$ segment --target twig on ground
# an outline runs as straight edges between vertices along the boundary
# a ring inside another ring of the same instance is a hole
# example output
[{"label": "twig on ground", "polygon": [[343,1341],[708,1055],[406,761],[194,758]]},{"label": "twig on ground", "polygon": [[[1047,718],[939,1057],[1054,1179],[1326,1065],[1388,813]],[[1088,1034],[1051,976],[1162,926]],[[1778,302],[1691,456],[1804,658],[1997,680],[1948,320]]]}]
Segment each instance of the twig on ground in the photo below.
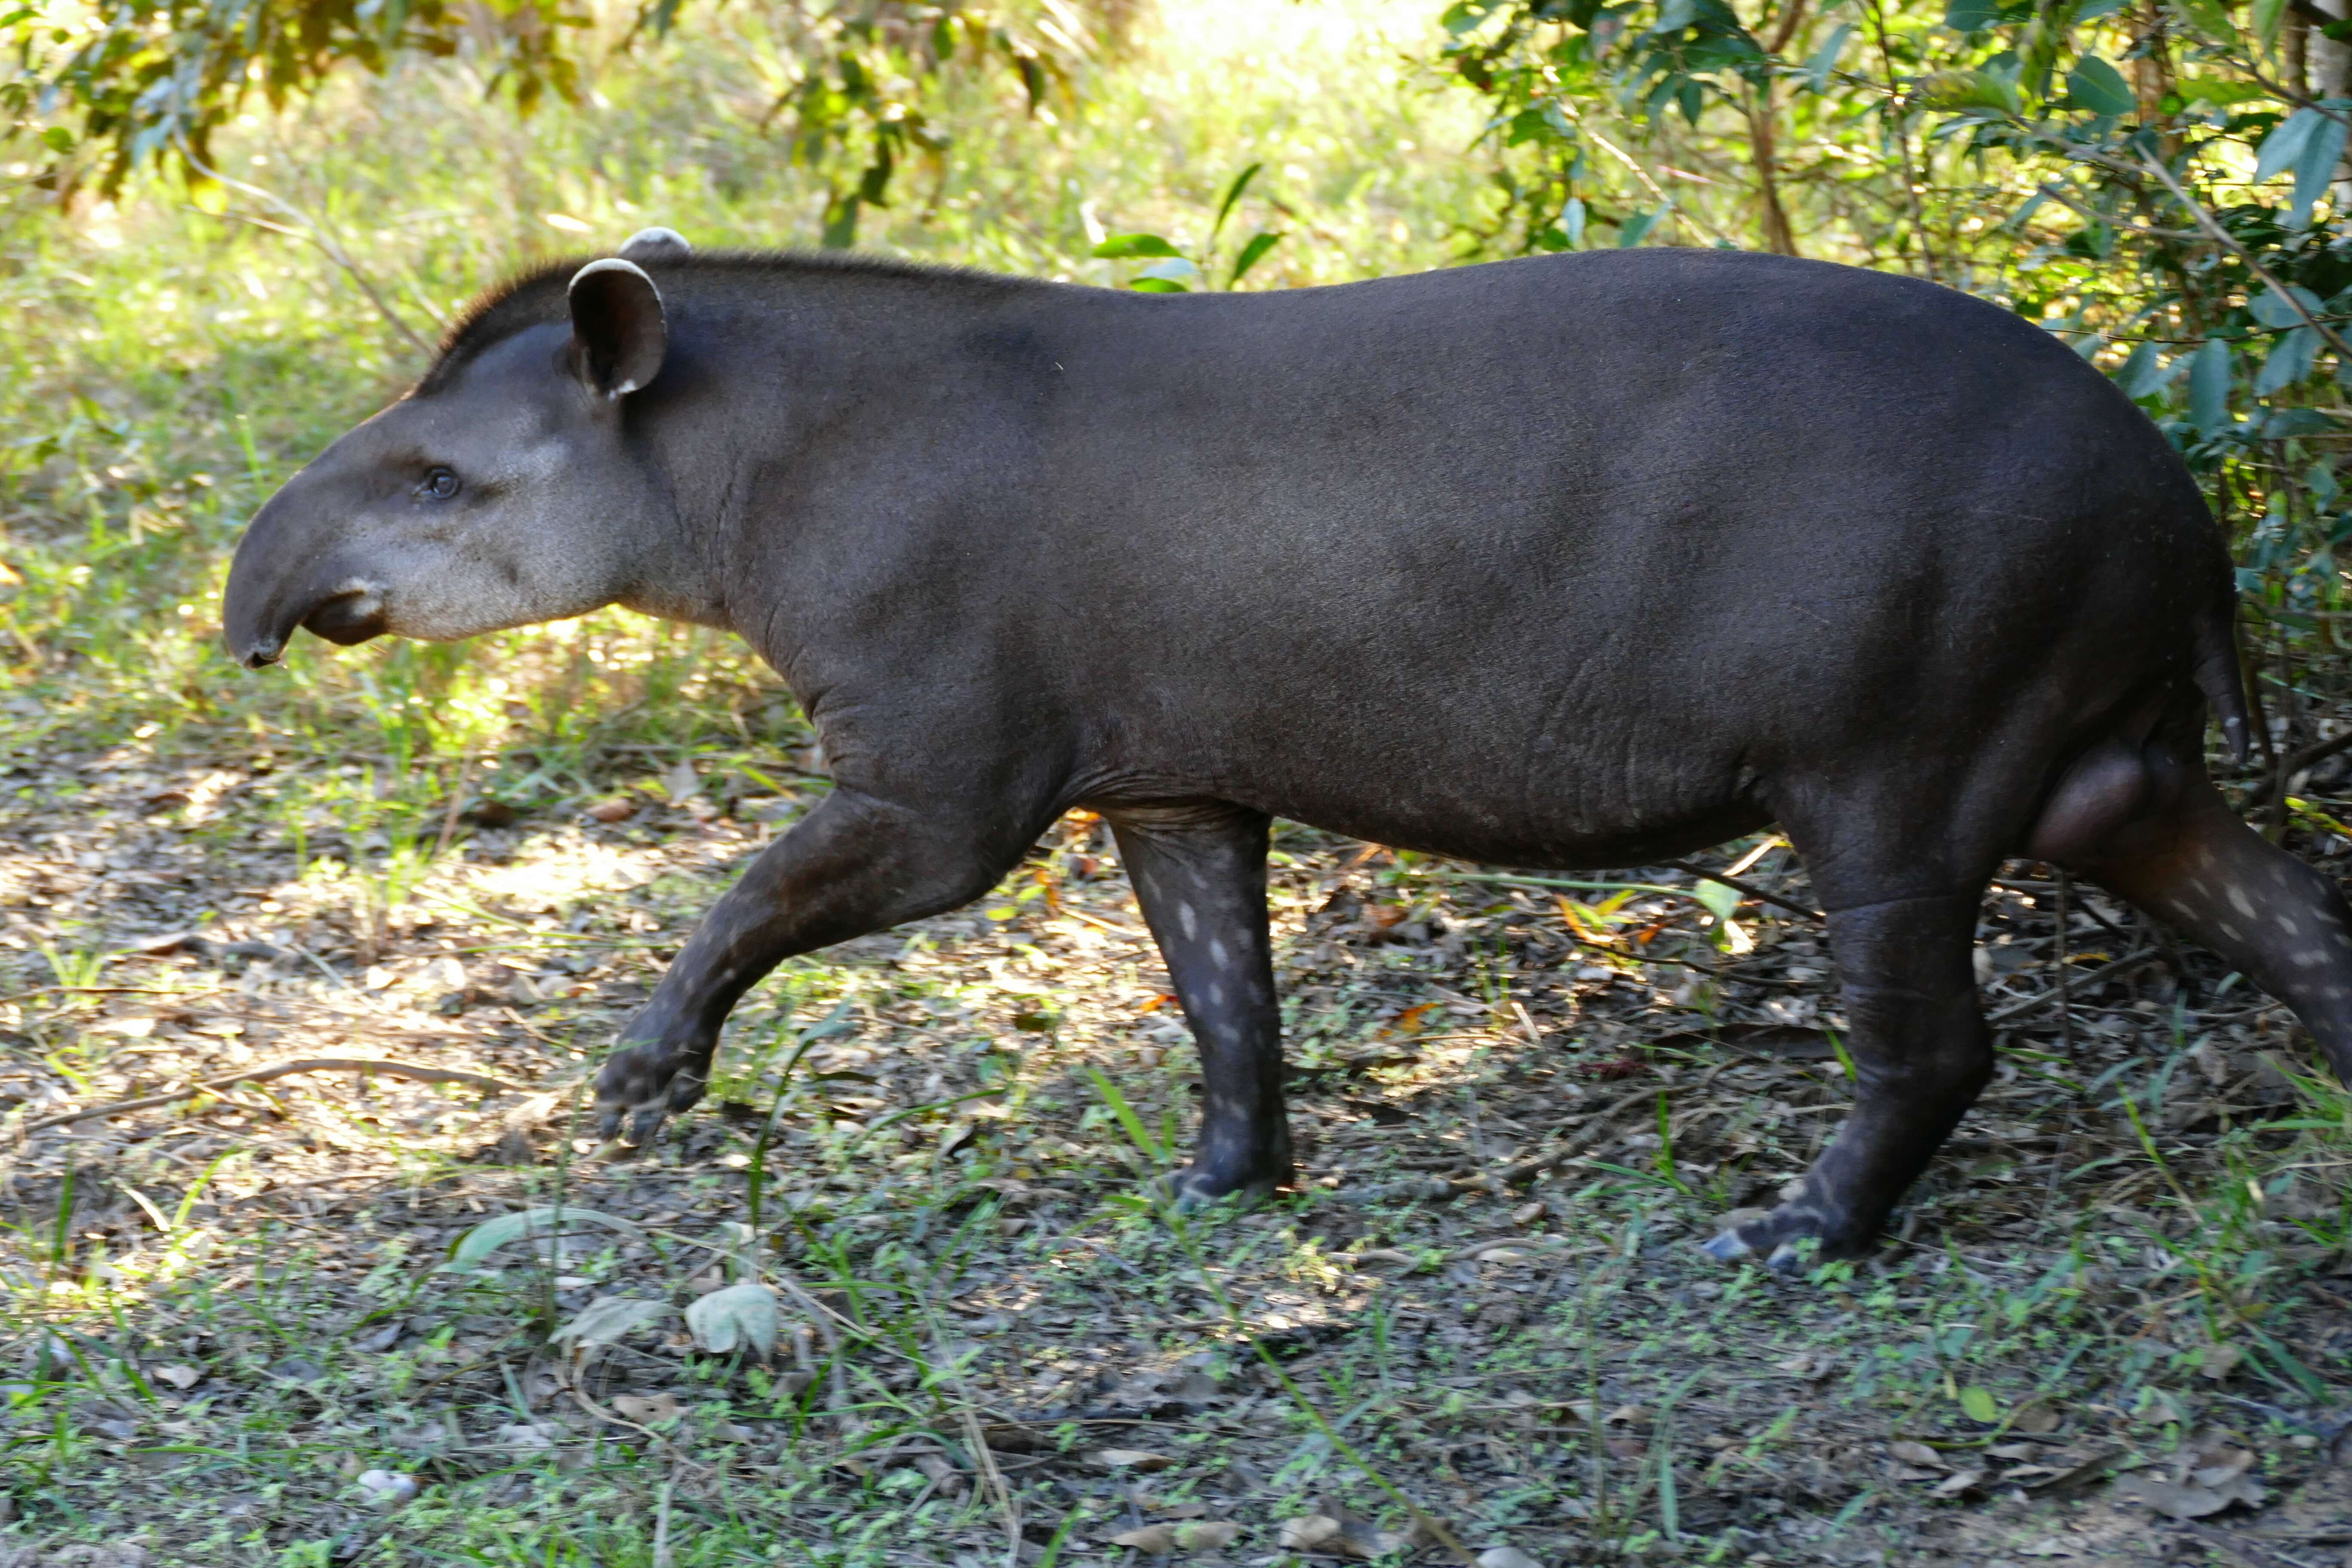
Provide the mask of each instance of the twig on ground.
[{"label": "twig on ground", "polygon": [[93,1119],[108,1118],[183,1100],[199,1093],[212,1092],[246,1083],[257,1083],[302,1073],[331,1071],[370,1073],[417,1082],[458,1084],[500,1092],[523,1092],[529,1087],[481,1073],[386,1059],[342,1058],[313,1058],[268,1064],[198,1081],[168,1091],[58,1114],[29,1123],[18,1131],[22,1139],[47,1130]]},{"label": "twig on ground", "polygon": [[1417,1199],[1446,1200],[1474,1193],[1494,1193],[1528,1179],[1571,1156],[1581,1146],[1590,1143],[1608,1130],[1617,1118],[1636,1105],[1654,1101],[1659,1089],[1647,1088],[1622,1097],[1602,1110],[1580,1119],[1577,1132],[1558,1140],[1541,1151],[1493,1170],[1459,1177],[1423,1178],[1357,1189],[1341,1189],[1327,1194],[1338,1201],[1357,1204]]},{"label": "twig on ground", "polygon": [[2116,978],[2160,957],[2160,949],[2151,946],[2084,973],[2071,975],[2048,990],[2016,1003],[1988,1016],[1985,1021],[1988,1027],[1995,1027],[2038,1010],[2044,1005],[2064,996],[2070,996],[2079,987]]}]

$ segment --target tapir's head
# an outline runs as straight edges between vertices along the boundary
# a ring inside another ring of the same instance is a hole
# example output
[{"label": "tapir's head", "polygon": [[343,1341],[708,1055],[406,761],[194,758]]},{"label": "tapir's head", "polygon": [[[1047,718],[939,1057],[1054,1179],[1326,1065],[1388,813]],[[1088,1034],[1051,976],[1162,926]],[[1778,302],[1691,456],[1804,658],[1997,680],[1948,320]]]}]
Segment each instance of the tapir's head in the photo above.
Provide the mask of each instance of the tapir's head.
[{"label": "tapir's head", "polygon": [[[662,299],[651,277],[630,258],[594,260],[575,272],[559,300],[560,273],[541,287],[538,306],[520,300],[506,319],[462,330],[434,369],[408,395],[337,440],[267,501],[237,545],[222,617],[229,653],[249,668],[278,661],[297,626],[345,646],[386,634],[440,641],[583,614],[632,595],[660,542],[669,509],[660,477],[630,437],[631,399],[660,374],[669,342]],[[664,229],[636,237],[623,253],[649,262],[677,258],[686,246]]]}]

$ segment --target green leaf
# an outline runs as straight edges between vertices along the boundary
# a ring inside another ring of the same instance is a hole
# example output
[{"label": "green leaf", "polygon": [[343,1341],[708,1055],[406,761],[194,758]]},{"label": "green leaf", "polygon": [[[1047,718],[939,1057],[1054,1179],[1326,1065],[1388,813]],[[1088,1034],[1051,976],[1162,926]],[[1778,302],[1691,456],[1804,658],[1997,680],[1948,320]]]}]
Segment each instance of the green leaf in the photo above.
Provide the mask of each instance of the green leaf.
[{"label": "green leaf", "polygon": [[2264,50],[2275,48],[2280,26],[2286,7],[2287,0],[2254,0],[2251,14],[2254,29]]},{"label": "green leaf", "polygon": [[70,153],[77,142],[71,132],[64,126],[53,126],[45,129],[41,134],[41,141],[51,152],[60,154]]},{"label": "green leaf", "polygon": [[1588,219],[1588,209],[1581,199],[1571,197],[1565,205],[1560,219],[1561,226],[1570,248],[1581,247]]},{"label": "green leaf", "polygon": [[2315,109],[2306,108],[2296,110],[2273,129],[2259,148],[2254,178],[2258,181],[2266,180],[2297,163],[2315,132],[2327,118]]},{"label": "green leaf", "polygon": [[1139,275],[1139,279],[1180,282],[1198,276],[1198,269],[1192,262],[1181,257],[1170,257],[1145,268]]},{"label": "green leaf", "polygon": [[1930,108],[1951,110],[1987,109],[2015,115],[2021,110],[2015,85],[2004,75],[1987,69],[1948,69],[1927,73],[1915,83],[1914,96]]},{"label": "green leaf", "polygon": [[2000,8],[1997,0],[1949,0],[1944,18],[1944,25],[1961,34],[1973,34],[1990,28],[1998,19]]},{"label": "green leaf", "polygon": [[[497,1216],[468,1230],[453,1245],[446,1268],[462,1268],[476,1266],[498,1249],[526,1236],[552,1237],[558,1212],[553,1207],[539,1207]],[[642,1232],[631,1222],[584,1209],[567,1207],[562,1211],[561,1221],[563,1236],[578,1234],[577,1226],[590,1226],[605,1227],[631,1240],[641,1239]]]},{"label": "green leaf", "polygon": [[687,1308],[687,1322],[698,1347],[712,1353],[726,1354],[743,1345],[751,1346],[764,1361],[772,1352],[778,1337],[779,1310],[775,1293],[764,1285],[746,1280],[704,1295]]},{"label": "green leaf", "polygon": [[1731,919],[1743,897],[1738,890],[1725,884],[1710,880],[1700,880],[1693,889],[1694,895],[1719,921]]},{"label": "green leaf", "polygon": [[1252,163],[1238,175],[1230,186],[1220,206],[1210,234],[1210,243],[1212,247],[1232,211],[1252,181],[1264,166],[1262,161]]},{"label": "green leaf", "polygon": [[2131,399],[2139,400],[2154,395],[2168,383],[2179,365],[2167,366],[2161,361],[2158,348],[2154,343],[2142,343],[2137,347],[2113,377],[2116,384]]},{"label": "green leaf", "polygon": [[1174,257],[1181,254],[1171,243],[1157,235],[1139,233],[1112,236],[1094,247],[1090,255],[1097,258],[1115,259],[1139,257]]},{"label": "green leaf", "polygon": [[2074,104],[2100,116],[2119,117],[2132,112],[2137,105],[2133,92],[2115,67],[2097,54],[2084,54],[2067,79],[2070,96]]},{"label": "green leaf", "polygon": [[2225,106],[2259,100],[2268,96],[2267,91],[2257,83],[2215,77],[2194,77],[2184,76],[2176,79],[2176,89],[2185,100]]},{"label": "green leaf", "polygon": [[572,1342],[582,1345],[616,1342],[628,1333],[667,1316],[672,1309],[662,1300],[623,1297],[600,1297],[590,1302],[581,1312],[554,1331],[551,1338],[556,1342]]},{"label": "green leaf", "polygon": [[2219,0],[2172,0],[2173,8],[2198,32],[2213,40],[2226,45],[2236,43],[2237,34]]},{"label": "green leaf", "polygon": [[1282,232],[1262,231],[1251,238],[1244,246],[1236,259],[1227,287],[1234,287],[1285,237]]},{"label": "green leaf", "polygon": [[1145,277],[1135,279],[1129,286],[1135,291],[1150,293],[1181,293],[1190,291],[1183,284],[1166,279]]},{"label": "green leaf", "polygon": [[2305,325],[2305,314],[2294,307],[2297,301],[2312,315],[2319,314],[2324,307],[2316,295],[2307,289],[2290,285],[2289,289],[2294,298],[2292,301],[2273,288],[2267,287],[2249,301],[2249,312],[2263,326],[2280,331]]},{"label": "green leaf", "polygon": [[2308,327],[2299,326],[2285,333],[2270,353],[2255,380],[2252,389],[2256,396],[2268,397],[2305,379],[2312,372],[2321,342],[2318,333]]},{"label": "green leaf", "polygon": [[1816,94],[1825,93],[1837,60],[1843,47],[1854,30],[1852,24],[1842,24],[1822,43],[1807,60],[1804,67],[1810,90]]},{"label": "green leaf", "polygon": [[1619,247],[1625,248],[1638,247],[1664,215],[1667,209],[1663,207],[1644,213],[1637,209],[1621,226],[1618,241]]},{"label": "green leaf", "polygon": [[1998,1408],[1991,1394],[1982,1386],[1971,1384],[1960,1391],[1959,1400],[1963,1410],[1972,1420],[1990,1425],[1997,1420]]},{"label": "green leaf", "polygon": [[2262,435],[2264,439],[2283,439],[2297,437],[2336,433],[2339,428],[2334,421],[2319,410],[2308,408],[2293,408],[2273,412],[2263,424]]},{"label": "green leaf", "polygon": [[2296,227],[2308,226],[2315,201],[2328,190],[2337,173],[2347,140],[2347,128],[2344,121],[2330,115],[2313,130],[2294,164],[2294,205],[2288,221]]},{"label": "green leaf", "polygon": [[2232,378],[2232,357],[2230,344],[2222,339],[2208,339],[2189,358],[2189,421],[2200,432],[2210,436],[2229,420],[2228,402]]}]

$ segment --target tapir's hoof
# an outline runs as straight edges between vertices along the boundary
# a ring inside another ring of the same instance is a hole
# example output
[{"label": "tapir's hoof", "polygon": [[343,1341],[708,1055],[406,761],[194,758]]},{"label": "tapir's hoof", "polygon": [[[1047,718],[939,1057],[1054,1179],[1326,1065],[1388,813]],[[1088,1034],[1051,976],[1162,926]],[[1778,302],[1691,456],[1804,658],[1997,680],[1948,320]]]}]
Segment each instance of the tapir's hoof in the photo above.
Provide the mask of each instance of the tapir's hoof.
[{"label": "tapir's hoof", "polygon": [[645,1042],[614,1054],[601,1069],[596,1083],[600,1133],[604,1139],[639,1149],[650,1144],[667,1116],[688,1110],[703,1097],[708,1069],[675,1047],[657,1042]]},{"label": "tapir's hoof", "polygon": [[1749,1222],[1733,1225],[1702,1245],[1702,1250],[1720,1261],[1734,1262],[1758,1258],[1774,1272],[1791,1275],[1803,1273],[1814,1261],[1860,1256],[1870,1250],[1871,1237],[1835,1225],[1818,1205],[1801,1197]]},{"label": "tapir's hoof", "polygon": [[1163,1194],[1178,1213],[1193,1213],[1221,1203],[1233,1202],[1239,1206],[1253,1206],[1273,1196],[1281,1183],[1275,1177],[1233,1179],[1197,1163],[1167,1176],[1162,1184]]}]

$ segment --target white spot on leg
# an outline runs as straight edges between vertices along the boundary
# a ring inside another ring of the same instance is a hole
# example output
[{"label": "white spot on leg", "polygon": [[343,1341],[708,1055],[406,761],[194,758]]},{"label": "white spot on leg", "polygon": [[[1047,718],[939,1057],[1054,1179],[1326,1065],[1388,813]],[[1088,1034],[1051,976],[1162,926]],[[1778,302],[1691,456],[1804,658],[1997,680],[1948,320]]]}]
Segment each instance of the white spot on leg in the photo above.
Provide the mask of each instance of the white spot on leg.
[{"label": "white spot on leg", "polygon": [[1222,939],[1213,939],[1210,947],[1212,958],[1218,965],[1224,966],[1230,963],[1228,951]]},{"label": "white spot on leg", "polygon": [[2297,933],[2300,929],[2299,924],[2292,914],[2282,913],[2274,918],[2274,923],[2283,931],[2291,935]]},{"label": "white spot on leg", "polygon": [[2298,967],[2310,968],[2324,966],[2330,962],[2329,955],[2323,952],[2315,950],[2306,950],[2294,954],[2293,961]]},{"label": "white spot on leg", "polygon": [[1190,902],[1180,905],[1180,916],[1182,931],[1188,940],[1197,937],[1198,924],[1197,911]]},{"label": "white spot on leg", "polygon": [[2236,926],[2227,921],[2221,921],[2218,928],[2228,937],[2234,940],[2242,939],[2242,933]]},{"label": "white spot on leg", "polygon": [[1212,984],[1207,988],[1207,997],[1213,1006],[1222,1006],[1224,997],[1223,987],[1218,984]]},{"label": "white spot on leg", "polygon": [[2242,888],[2232,887],[2229,892],[2229,902],[2242,915],[2252,919],[2256,913],[2255,908]]},{"label": "white spot on leg", "polygon": [[2210,889],[2202,878],[2192,877],[2187,879],[2187,886],[2200,896],[2210,896]]}]

